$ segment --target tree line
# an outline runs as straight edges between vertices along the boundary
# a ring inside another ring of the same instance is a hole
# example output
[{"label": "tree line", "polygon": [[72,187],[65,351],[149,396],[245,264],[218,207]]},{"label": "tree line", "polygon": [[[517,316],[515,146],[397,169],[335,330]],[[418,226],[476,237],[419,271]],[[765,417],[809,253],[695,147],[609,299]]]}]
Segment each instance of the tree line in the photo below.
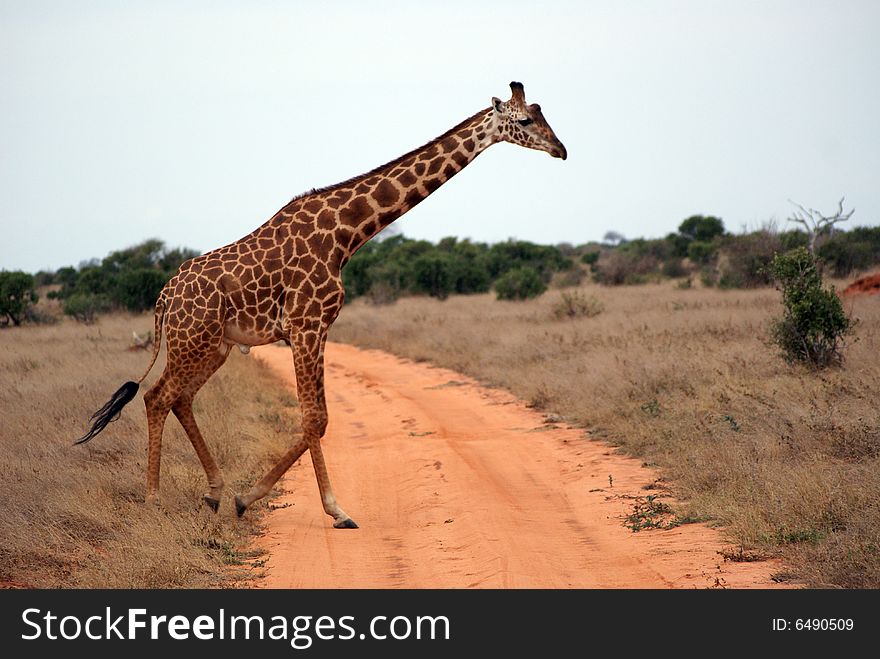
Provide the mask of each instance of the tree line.
[{"label": "tree line", "polygon": [[[483,293],[493,290],[499,300],[525,299],[541,295],[552,281],[561,286],[578,284],[587,276],[604,285],[637,284],[665,278],[681,278],[681,285],[689,285],[695,276],[705,285],[726,288],[768,287],[773,281],[771,265],[775,256],[804,246],[815,255],[820,272],[842,278],[880,264],[880,227],[856,227],[846,231],[821,222],[813,233],[796,228],[781,231],[771,224],[751,232],[736,234],[728,232],[721,217],[695,214],[683,220],[675,231],[662,238],[626,240],[621,234],[609,232],[605,241],[580,244],[543,245],[515,239],[493,244],[449,237],[434,243],[398,235],[373,240],[361,248],[343,269],[347,300],[362,298],[377,304],[390,303],[405,295],[424,295],[443,300],[453,294]],[[152,308],[160,291],[184,261],[200,253],[190,248],[168,248],[161,240],[152,239],[80,265],[35,273],[0,271],[0,325],[42,320],[35,307],[40,287],[51,287],[46,297],[58,299],[65,314],[89,323],[100,313],[112,310],[142,311]]]},{"label": "tree line", "polygon": [[574,268],[574,264],[558,247],[517,240],[511,240],[491,245],[453,237],[444,238],[437,243],[396,235],[382,240],[369,242],[357,252],[342,271],[347,299],[366,297],[377,304],[391,302],[403,295],[426,295],[443,300],[452,294],[484,293],[494,288],[499,299],[524,299],[537,296],[544,292],[554,273]]},{"label": "tree line", "polygon": [[[94,259],[77,267],[67,266],[54,271],[41,271],[33,275],[21,272],[0,272],[0,315],[6,314],[9,323],[18,324],[24,319],[40,321],[32,306],[37,300],[36,288],[50,287],[47,298],[60,300],[64,313],[84,322],[92,322],[99,313],[114,310],[142,311],[152,308],[162,288],[184,261],[198,255],[198,251],[187,248],[167,248],[162,240],[150,239],[134,246],[112,252],[100,260]],[[7,295],[7,282],[12,282],[17,289],[13,294]]]},{"label": "tree line", "polygon": [[799,229],[780,230],[772,223],[754,231],[739,234],[729,233],[720,217],[696,215],[683,220],[677,231],[659,239],[637,239],[628,241],[615,233],[615,244],[593,244],[582,255],[582,261],[591,265],[594,280],[607,285],[636,284],[661,278],[699,277],[703,285],[724,288],[750,288],[767,286],[772,283],[771,264],[775,256],[803,247],[815,255],[821,271],[839,278],[880,265],[880,227],[856,227],[849,230],[834,229],[829,225],[813,234]]}]

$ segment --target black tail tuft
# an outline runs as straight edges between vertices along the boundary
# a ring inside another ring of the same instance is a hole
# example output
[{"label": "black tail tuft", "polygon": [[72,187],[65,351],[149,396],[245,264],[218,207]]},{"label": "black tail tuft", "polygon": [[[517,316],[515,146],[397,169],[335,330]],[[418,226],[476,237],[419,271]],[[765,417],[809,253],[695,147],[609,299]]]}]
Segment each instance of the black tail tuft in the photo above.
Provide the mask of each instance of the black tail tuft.
[{"label": "black tail tuft", "polygon": [[132,381],[124,383],[120,389],[116,391],[108,402],[90,417],[94,422],[88,433],[74,443],[79,444],[84,443],[90,440],[104,429],[111,421],[115,421],[119,416],[123,407],[133,399],[139,389],[139,383]]}]

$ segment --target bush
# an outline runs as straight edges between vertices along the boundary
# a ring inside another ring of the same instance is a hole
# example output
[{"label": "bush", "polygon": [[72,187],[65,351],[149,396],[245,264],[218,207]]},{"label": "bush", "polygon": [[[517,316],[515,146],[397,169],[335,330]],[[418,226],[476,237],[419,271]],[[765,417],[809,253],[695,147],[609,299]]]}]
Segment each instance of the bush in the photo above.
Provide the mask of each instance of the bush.
[{"label": "bush", "polygon": [[571,267],[571,261],[565,257],[559,249],[553,246],[540,245],[526,241],[509,240],[505,242],[493,244],[489,249],[487,256],[487,264],[490,276],[496,278],[511,270],[522,268],[531,268],[540,274],[545,282],[549,280],[553,272],[567,269]]},{"label": "bush", "polygon": [[31,306],[37,302],[38,296],[35,290],[35,281],[32,275],[19,271],[1,271],[0,276],[0,316],[5,324],[19,325],[26,315]]},{"label": "bush", "polygon": [[618,251],[632,254],[639,257],[650,257],[659,262],[670,258],[674,256],[674,246],[668,241],[664,239],[646,239],[638,238],[627,242],[616,249]]},{"label": "bush", "polygon": [[52,292],[51,297],[65,302],[65,307],[71,310],[70,314],[90,323],[96,313],[114,308],[123,308],[133,311],[152,309],[163,286],[174,274],[183,262],[198,254],[193,250],[185,248],[166,249],[162,240],[152,239],[125,249],[112,252],[102,260],[95,259],[80,265],[79,269],[64,267],[54,273],[41,273],[41,280],[61,284],[60,290]]},{"label": "bush", "polygon": [[96,295],[84,293],[75,293],[64,299],[63,310],[65,314],[71,316],[77,320],[86,324],[90,324],[94,322],[98,313],[107,311],[111,308],[111,304],[108,298],[103,295]]},{"label": "bush", "polygon": [[702,286],[709,288],[714,287],[718,282],[717,274],[714,269],[708,268],[703,268],[700,272],[700,281]]},{"label": "bush", "polygon": [[722,255],[719,264],[719,288],[753,288],[771,285],[770,265],[776,254],[783,251],[782,242],[778,234],[767,231],[760,231],[749,234],[725,237],[721,251]]},{"label": "bush", "polygon": [[455,259],[449,254],[431,252],[417,257],[412,264],[414,287],[417,292],[427,293],[429,296],[444,300],[454,291],[455,283]]},{"label": "bush", "polygon": [[636,284],[644,282],[648,275],[656,271],[659,263],[656,257],[648,255],[642,255],[635,251],[623,251],[616,249],[602,255],[597,264],[593,267],[594,277],[598,283],[609,285]]},{"label": "bush", "polygon": [[581,257],[581,262],[590,266],[595,265],[599,259],[600,255],[600,251],[594,251],[585,253]]},{"label": "bush", "polygon": [[718,248],[716,243],[695,240],[688,245],[687,252],[688,258],[693,262],[697,264],[706,264],[710,262],[716,254]]},{"label": "bush", "polygon": [[34,275],[35,285],[37,287],[41,287],[51,285],[56,283],[55,274],[54,272],[40,270]]},{"label": "bush", "polygon": [[578,286],[581,284],[587,275],[586,271],[576,263],[571,269],[556,274],[552,280],[552,285],[557,288],[568,288]]},{"label": "bush", "polygon": [[572,292],[563,292],[560,299],[552,308],[552,316],[558,320],[565,319],[572,319],[586,317],[593,317],[599,314],[604,310],[604,306],[601,301],[591,295],[589,297],[578,291]]},{"label": "bush", "polygon": [[488,292],[494,279],[512,269],[528,267],[538,272],[545,283],[549,282],[554,272],[565,271],[573,264],[557,247],[539,245],[523,241],[509,241],[491,246],[451,237],[443,238],[435,245],[427,241],[417,241],[398,235],[380,241],[367,242],[346,264],[342,273],[348,301],[360,296],[366,296],[378,302],[391,302],[403,294],[426,294],[443,300],[452,293],[465,294]]},{"label": "bush", "polygon": [[384,281],[377,281],[372,284],[366,297],[373,305],[384,305],[391,304],[397,301],[401,294],[400,288]]},{"label": "bush", "polygon": [[858,227],[846,232],[838,231],[830,238],[821,244],[817,250],[817,254],[830,268],[833,275],[837,277],[846,277],[854,272],[867,269],[880,263],[880,227]]},{"label": "bush", "polygon": [[692,240],[704,242],[711,242],[715,237],[723,235],[725,232],[723,221],[719,218],[711,216],[694,215],[684,220],[679,227],[679,234]]},{"label": "bush", "polygon": [[845,313],[841,302],[833,288],[824,289],[815,258],[806,248],[801,247],[785,254],[775,256],[770,267],[771,274],[783,296],[784,315],[771,325],[771,339],[781,350],[784,358],[791,362],[803,362],[818,368],[840,363],[843,358],[841,351],[844,337],[852,331],[854,323]]},{"label": "bush", "polygon": [[28,323],[48,325],[55,324],[60,321],[60,317],[48,310],[39,306],[31,306],[26,311],[24,317]]},{"label": "bush", "polygon": [[509,270],[495,281],[495,288],[497,299],[502,300],[522,300],[537,297],[546,291],[546,285],[538,271],[529,267],[521,267]]},{"label": "bush", "polygon": [[116,282],[114,301],[130,311],[141,311],[153,308],[162,289],[168,280],[168,276],[161,270],[142,268],[128,270],[119,275]]},{"label": "bush", "polygon": [[681,258],[674,256],[664,261],[661,268],[661,273],[665,276],[671,278],[678,278],[689,274],[683,263]]}]

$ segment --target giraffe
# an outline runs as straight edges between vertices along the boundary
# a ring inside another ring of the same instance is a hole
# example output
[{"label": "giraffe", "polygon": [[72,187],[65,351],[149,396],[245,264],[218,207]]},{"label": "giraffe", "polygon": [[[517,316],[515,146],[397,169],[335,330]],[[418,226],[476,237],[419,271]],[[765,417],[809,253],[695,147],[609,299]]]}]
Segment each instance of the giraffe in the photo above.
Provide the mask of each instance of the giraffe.
[{"label": "giraffe", "polygon": [[324,385],[324,352],[328,330],[342,308],[345,293],[340,271],[356,251],[380,231],[422,201],[495,142],[510,142],[566,160],[567,152],[550,127],[537,104],[527,104],[522,83],[512,82],[509,101],[493,97],[491,104],[427,144],[361,176],[295,197],[265,223],[238,241],[184,262],[161,292],[155,305],[153,353],[145,373],[136,381],[128,381],[91,417],[92,427],[76,444],[91,440],[132,400],[157,360],[164,330],[167,352],[165,370],[144,395],[148,425],[147,502],[158,504],[162,433],[169,411],[179,420],[206,473],[209,488],[203,500],[216,513],[225,481],[193,417],[192,402],[198,391],[223,364],[236,345],[245,353],[250,347],[283,341],[291,348],[302,421],[302,438],[245,494],[233,497],[239,518],[256,501],[267,495],[275,483],[306,450],[310,452],[323,506],[336,528],[357,528],[356,522],[336,503],[320,443],[328,422]]}]

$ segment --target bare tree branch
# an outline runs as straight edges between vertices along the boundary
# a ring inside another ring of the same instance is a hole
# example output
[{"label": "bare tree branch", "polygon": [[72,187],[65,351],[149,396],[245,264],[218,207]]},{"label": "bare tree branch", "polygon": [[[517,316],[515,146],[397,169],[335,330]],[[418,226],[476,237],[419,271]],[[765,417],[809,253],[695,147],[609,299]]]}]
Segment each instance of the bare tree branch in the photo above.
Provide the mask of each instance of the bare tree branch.
[{"label": "bare tree branch", "polygon": [[810,252],[815,255],[816,244],[819,237],[825,233],[833,236],[834,224],[849,220],[855,210],[854,208],[845,214],[843,207],[845,196],[838,201],[838,210],[834,215],[826,216],[816,209],[808,209],[790,199],[788,201],[798,209],[786,220],[803,225],[808,235]]}]

